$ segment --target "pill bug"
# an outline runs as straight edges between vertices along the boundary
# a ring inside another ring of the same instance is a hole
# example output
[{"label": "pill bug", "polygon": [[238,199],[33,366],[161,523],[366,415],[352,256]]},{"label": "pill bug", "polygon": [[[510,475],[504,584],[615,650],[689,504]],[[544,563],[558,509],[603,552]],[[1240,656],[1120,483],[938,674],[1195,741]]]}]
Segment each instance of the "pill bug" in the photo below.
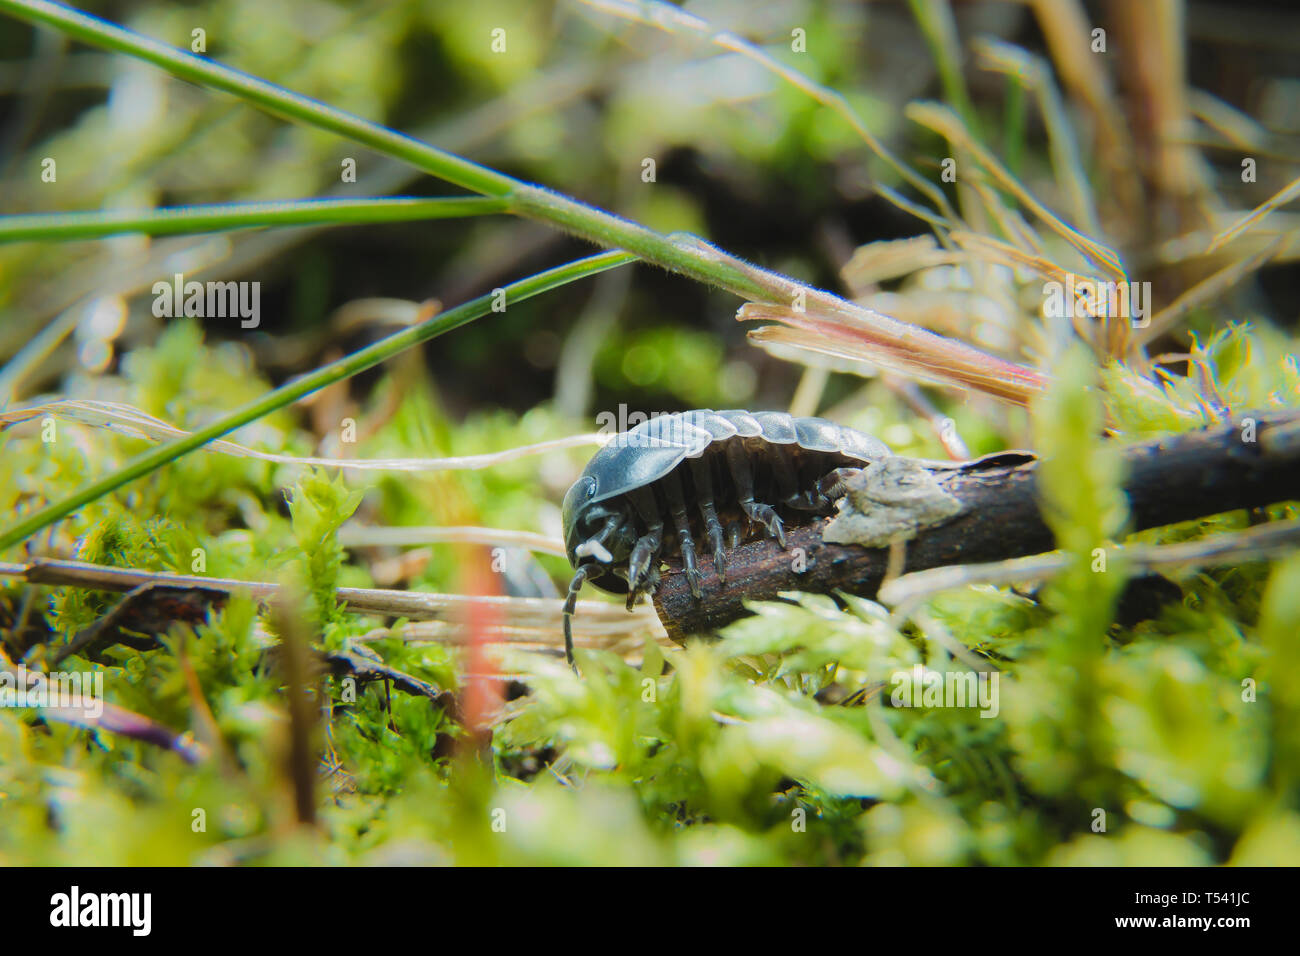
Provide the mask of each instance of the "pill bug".
[{"label": "pill bug", "polygon": [[893,454],[880,440],[824,419],[769,412],[697,410],[656,417],[612,438],[592,459],[564,497],[562,513],[566,550],[574,571],[563,609],[566,658],[573,665],[571,621],[579,591],[586,581],[609,593],[626,594],[629,610],[638,596],[654,592],[667,539],[672,539],[694,598],[701,597],[696,541],[707,542],[718,577],[725,583],[726,550],[765,532],[785,547],[784,522],[833,512],[833,500],[843,495],[843,472]]}]

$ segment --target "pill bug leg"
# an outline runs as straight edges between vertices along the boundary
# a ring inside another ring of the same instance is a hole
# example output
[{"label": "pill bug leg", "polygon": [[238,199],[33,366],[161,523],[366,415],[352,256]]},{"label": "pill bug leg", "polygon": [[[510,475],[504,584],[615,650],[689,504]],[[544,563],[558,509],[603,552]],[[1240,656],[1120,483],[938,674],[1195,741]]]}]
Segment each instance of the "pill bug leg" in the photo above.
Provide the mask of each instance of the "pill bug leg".
[{"label": "pill bug leg", "polygon": [[642,582],[639,590],[639,594],[653,595],[661,580],[661,574],[659,568],[657,567],[658,559],[653,561]]},{"label": "pill bug leg", "polygon": [[681,483],[678,473],[672,471],[662,479],[660,483],[671,514],[685,573],[692,596],[697,600],[702,596],[701,584],[704,576],[698,571],[697,559]]},{"label": "pill bug leg", "polygon": [[646,589],[647,579],[653,563],[657,562],[658,553],[662,544],[663,523],[653,493],[650,489],[642,487],[629,491],[628,497],[641,520],[647,529],[646,533],[639,537],[631,552],[628,574],[629,591],[627,597],[627,608],[631,610],[640,592]]},{"label": "pill bug leg", "polygon": [[626,601],[626,607],[630,612],[640,594],[652,590],[658,579],[657,568],[651,567],[657,560],[657,555],[662,543],[662,527],[639,538],[633,550],[629,563],[629,589]]},{"label": "pill bug leg", "polygon": [[754,501],[754,487],[752,470],[742,443],[738,441],[731,441],[726,446],[727,462],[736,491],[739,506],[750,520],[763,526],[769,534],[776,538],[782,548],[786,547],[783,524],[773,508],[769,505]]},{"label": "pill bug leg", "polygon": [[862,469],[847,467],[841,467],[830,472],[817,483],[816,491],[830,504],[847,494],[847,479],[859,473]]},{"label": "pill bug leg", "polygon": [[834,502],[847,493],[846,479],[857,473],[860,469],[845,467],[835,469],[813,483],[811,487],[783,499],[783,503],[792,509],[828,514],[834,512]]},{"label": "pill bug leg", "polygon": [[775,482],[777,495],[784,503],[799,495],[799,481],[793,455],[794,446],[778,445],[774,444],[770,447],[768,460]]},{"label": "pill bug leg", "polygon": [[716,511],[710,463],[706,458],[689,459],[695,494],[703,521],[705,532],[712,550],[715,572],[721,582],[725,584],[725,562],[723,530]]}]

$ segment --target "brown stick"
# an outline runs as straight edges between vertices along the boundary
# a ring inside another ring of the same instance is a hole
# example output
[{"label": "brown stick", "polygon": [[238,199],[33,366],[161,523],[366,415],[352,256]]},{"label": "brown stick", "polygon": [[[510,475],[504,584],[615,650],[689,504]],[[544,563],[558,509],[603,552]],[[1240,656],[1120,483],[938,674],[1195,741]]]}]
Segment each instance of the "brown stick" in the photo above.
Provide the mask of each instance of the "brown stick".
[{"label": "brown stick", "polygon": [[[1300,498],[1300,410],[1245,413],[1230,424],[1130,446],[1124,451],[1132,530],[1140,530],[1234,510]],[[726,586],[719,581],[709,562],[702,562],[703,597],[693,600],[679,562],[673,559],[655,594],[655,608],[672,639],[714,630],[745,615],[744,600],[771,600],[782,591],[830,592],[837,590],[874,597],[889,567],[890,549],[824,543],[821,537],[829,519],[819,519],[809,525],[787,529],[787,551],[770,539],[751,542],[728,553]],[[1037,458],[1013,451],[965,463],[923,463],[943,490],[966,506],[959,516],[923,530],[905,544],[905,555],[897,572],[1018,557],[1054,549],[1054,537],[1039,513],[1036,485]],[[795,548],[803,548],[803,571],[796,571]],[[1249,419],[1257,423],[1253,434],[1241,424]]]}]

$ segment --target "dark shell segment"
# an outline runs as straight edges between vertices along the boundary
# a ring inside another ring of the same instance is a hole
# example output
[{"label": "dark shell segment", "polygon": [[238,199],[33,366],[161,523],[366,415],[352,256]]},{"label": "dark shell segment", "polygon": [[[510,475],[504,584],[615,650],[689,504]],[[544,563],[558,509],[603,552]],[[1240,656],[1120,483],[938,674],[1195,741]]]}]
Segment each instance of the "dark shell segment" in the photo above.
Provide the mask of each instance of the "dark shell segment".
[{"label": "dark shell segment", "polygon": [[762,471],[765,445],[790,445],[826,456],[823,473],[889,456],[893,453],[881,440],[818,417],[794,417],[782,412],[714,411],[708,409],[658,416],[616,436],[596,453],[565,497],[562,510],[564,530],[571,563],[578,565],[574,550],[582,541],[579,518],[585,510],[595,503],[608,502],[635,489],[651,487],[691,458],[703,457],[714,446],[733,438],[742,438],[757,470]]}]

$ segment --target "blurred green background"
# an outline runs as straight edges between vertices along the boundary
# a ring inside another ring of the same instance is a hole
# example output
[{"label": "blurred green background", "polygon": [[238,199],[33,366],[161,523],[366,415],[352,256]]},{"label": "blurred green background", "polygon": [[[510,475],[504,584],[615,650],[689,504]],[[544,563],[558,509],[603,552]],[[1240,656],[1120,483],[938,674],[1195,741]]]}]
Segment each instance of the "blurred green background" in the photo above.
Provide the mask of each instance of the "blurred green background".
[{"label": "blurred green background", "polygon": [[[306,594],[300,618],[324,651],[367,646],[389,664],[457,695],[433,701],[371,683],[346,702],[338,675],[322,678],[314,827],[295,816],[286,684],[267,656],[284,632],[272,615],[241,598],[193,630],[178,625],[154,651],[117,647],[63,664],[105,673],[109,700],[205,742],[212,756],[198,767],[138,742],[0,707],[0,863],[1032,864],[1300,864],[1299,561],[1177,571],[1181,600],[1140,623],[1115,621],[1123,568],[1101,582],[1084,562],[1040,592],[984,587],[948,592],[900,627],[869,602],[806,596],[730,626],[715,643],[591,651],[580,681],[553,655],[507,647],[492,659],[506,703],[481,750],[466,727],[476,663],[455,639],[409,640],[400,621],[349,614],[332,603],[334,585],[469,593],[466,553],[437,544],[416,555],[339,545],[341,525],[478,525],[559,535],[558,501],[590,452],[579,449],[481,471],[331,475],[200,451],[89,506],[2,560],[43,555],[186,574],[202,547],[208,575],[292,582]],[[835,291],[860,291],[840,273],[859,246],[930,231],[872,189],[875,183],[917,198],[839,116],[758,64],[686,30],[666,32],[573,2],[227,3],[88,3],[84,9],[181,48],[202,28],[209,57],[663,231],[690,230],[751,261]],[[12,362],[45,326],[68,331],[4,396],[19,405],[66,397],[125,403],[188,429],[391,330],[377,306],[337,311],[361,299],[458,302],[586,252],[589,246],[533,221],[489,219],[0,246],[0,361]],[[788,408],[809,371],[749,344],[732,295],[638,264],[511,306],[233,435],[247,446],[292,456],[431,457],[489,452],[593,429],[597,412],[708,407]],[[331,135],[290,125],[136,63],[3,18],[0,30],[0,214],[346,195],[447,195],[457,191]],[[1030,415],[947,389],[926,390],[935,420],[950,417],[973,453],[1031,446],[1058,464],[1044,480],[1062,506],[1053,529],[1077,554],[1124,536],[1113,458],[1100,426],[1132,440],[1203,423],[1206,409],[1297,405],[1295,253],[1285,254],[1151,348],[1196,356],[1166,377],[1116,364],[1100,375],[1078,352],[1051,369],[1058,382]],[[913,3],[717,2],[687,8],[842,94],[871,133],[935,182],[948,145],[902,113],[907,102],[948,92]],[[1257,4],[1181,6],[1187,89],[1227,103],[1262,129],[1262,183],[1245,189],[1231,135],[1202,121],[1195,144],[1219,212],[1252,208],[1296,175],[1295,14]],[[16,515],[66,495],[149,447],[141,439],[62,422],[54,444],[31,429],[0,430],[0,513]],[[1066,202],[1038,112],[1005,76],[959,63],[985,144],[1054,209]],[[1111,241],[1133,270],[1175,290],[1189,280],[1155,252],[1193,227],[1152,180],[1138,218],[1122,218],[1086,112],[1071,100],[1083,167]],[[882,436],[900,453],[943,456],[930,422],[871,369],[838,367],[816,386],[813,409]],[[1042,360],[1037,327],[1010,291],[988,317],[960,269],[936,269],[868,289],[908,307],[930,292],[956,293],[952,333],[1022,361]],[[0,631],[13,661],[89,628],[119,596],[0,579]],[[950,642],[1002,668],[1002,713],[843,704],[901,670],[960,668]],[[171,274],[261,282],[262,325],[154,318],[149,287]],[[952,5],[958,38],[995,37],[1050,59],[1044,8],[1001,2]],[[1068,6],[1113,31],[1115,103],[1141,100],[1138,60],[1113,4]],[[1142,534],[1146,542],[1183,540],[1297,515],[1292,504]],[[528,567],[561,586],[569,565],[544,553]],[[359,422],[360,441],[343,450],[335,434],[344,417]],[[58,157],[57,183],[39,181],[43,157]],[[793,28],[806,31],[807,54],[790,50]],[[506,53],[491,51],[494,28],[506,29]],[[339,180],[350,157],[357,183]]]}]

